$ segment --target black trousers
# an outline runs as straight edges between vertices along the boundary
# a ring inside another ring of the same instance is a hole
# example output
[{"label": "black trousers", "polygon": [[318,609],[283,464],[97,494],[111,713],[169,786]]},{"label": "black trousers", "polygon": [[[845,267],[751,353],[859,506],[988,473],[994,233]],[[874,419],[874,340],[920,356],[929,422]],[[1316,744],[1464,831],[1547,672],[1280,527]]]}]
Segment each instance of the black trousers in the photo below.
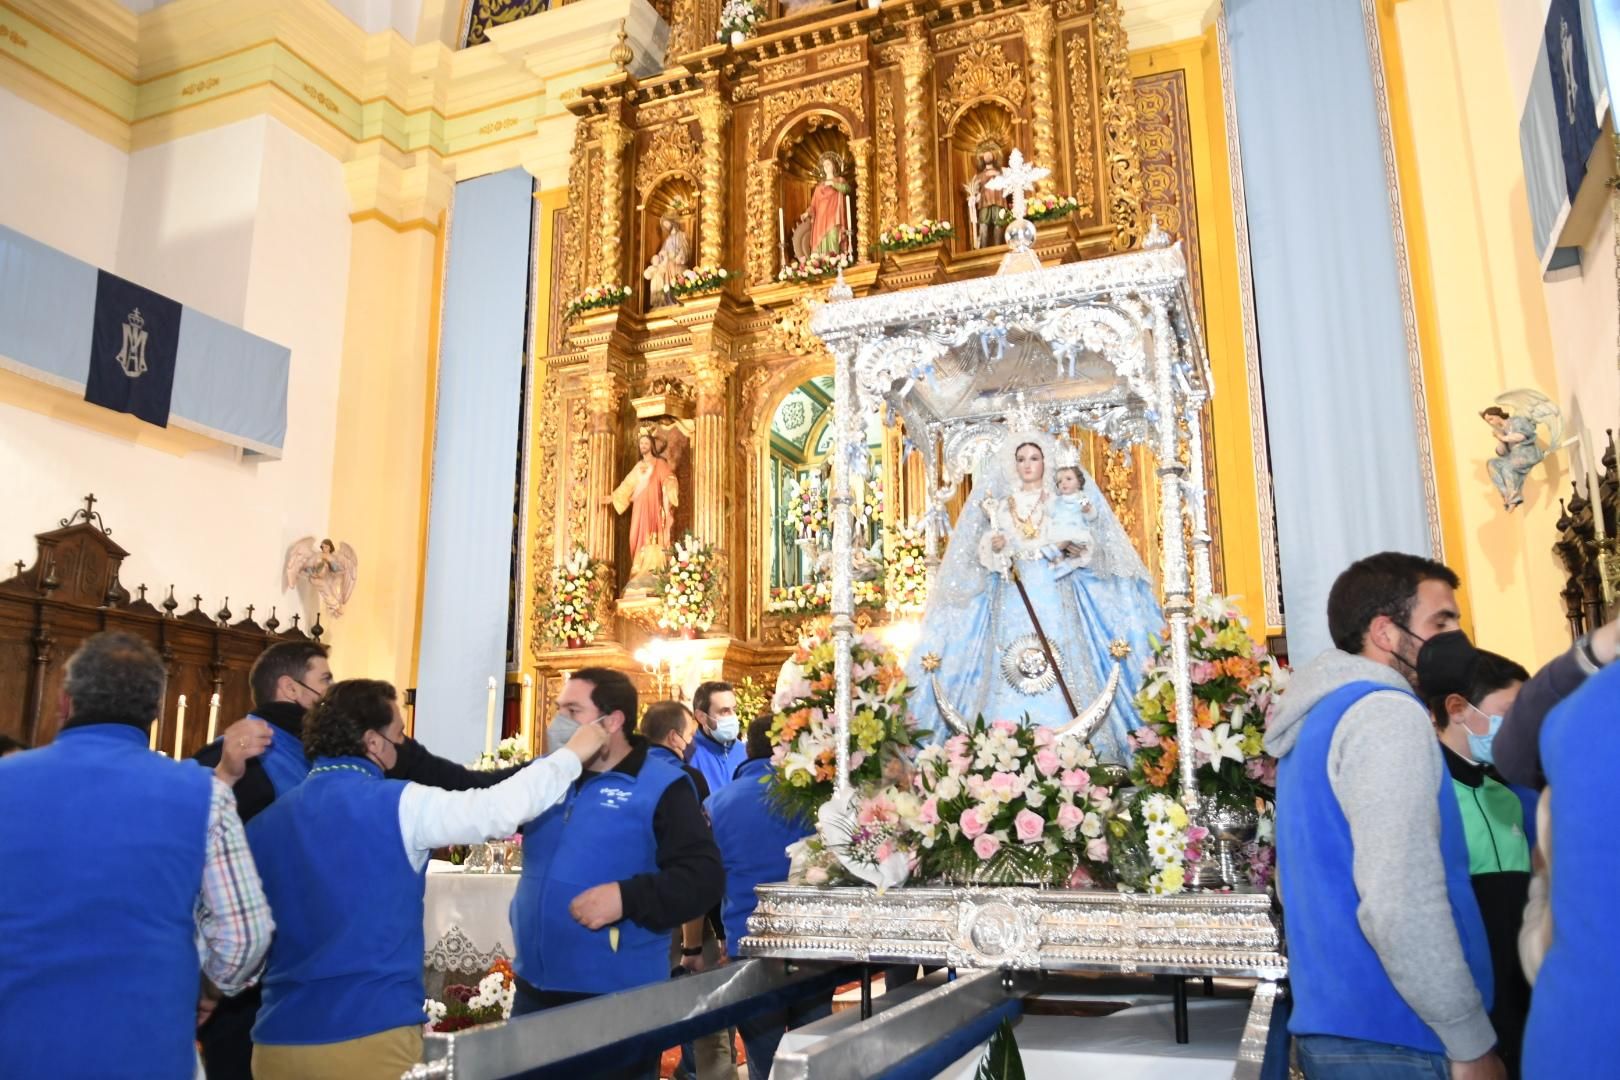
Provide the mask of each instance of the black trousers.
[{"label": "black trousers", "polygon": [[252,1080],[251,1060],[253,1047],[251,1036],[261,998],[260,987],[254,986],[239,995],[222,999],[209,1019],[198,1031],[198,1039],[208,1080]]}]

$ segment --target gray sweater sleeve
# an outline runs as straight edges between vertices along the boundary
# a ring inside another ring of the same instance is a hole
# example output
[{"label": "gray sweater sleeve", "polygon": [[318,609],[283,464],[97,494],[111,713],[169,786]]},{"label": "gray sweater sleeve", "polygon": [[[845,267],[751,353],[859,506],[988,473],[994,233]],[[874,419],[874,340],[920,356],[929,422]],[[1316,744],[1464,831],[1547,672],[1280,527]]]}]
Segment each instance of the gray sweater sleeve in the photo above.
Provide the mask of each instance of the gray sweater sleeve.
[{"label": "gray sweater sleeve", "polygon": [[1331,786],[1348,822],[1354,849],[1353,878],[1360,897],[1357,921],[1399,994],[1443,1042],[1449,1059],[1467,1061],[1480,1057],[1495,1045],[1495,1034],[1465,958],[1449,901],[1440,844],[1439,792],[1445,770],[1438,742],[1425,710],[1407,695],[1381,691],[1363,698],[1347,712],[1335,731],[1327,766]]}]

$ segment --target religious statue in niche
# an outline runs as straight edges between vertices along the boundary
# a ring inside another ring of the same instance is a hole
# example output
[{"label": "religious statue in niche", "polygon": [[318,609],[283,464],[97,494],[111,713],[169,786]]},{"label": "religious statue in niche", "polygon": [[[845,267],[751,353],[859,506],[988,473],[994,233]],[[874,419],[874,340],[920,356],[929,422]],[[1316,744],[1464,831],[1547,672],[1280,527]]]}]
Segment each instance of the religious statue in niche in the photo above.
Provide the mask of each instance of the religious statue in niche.
[{"label": "religious statue in niche", "polygon": [[671,543],[676,507],[680,504],[677,470],[687,442],[685,431],[676,423],[660,428],[645,425],[637,435],[638,460],[611,495],[604,497],[619,515],[630,511],[630,576],[624,591],[625,598],[646,594],[652,589],[657,573],[665,567],[667,550]]},{"label": "religious statue in niche", "polygon": [[[1481,411],[1480,416],[1491,428],[1496,442],[1495,457],[1487,462],[1491,480],[1501,496],[1505,509],[1510,512],[1522,504],[1524,482],[1529,472],[1549,454],[1569,444],[1563,437],[1563,420],[1560,409],[1545,395],[1531,388],[1504,392],[1496,397],[1495,404]],[[1547,439],[1545,443],[1538,440],[1538,425],[1547,427]]]},{"label": "religious statue in niche", "polygon": [[975,155],[976,172],[965,186],[968,219],[973,246],[977,249],[1002,244],[1005,239],[1005,229],[1011,217],[1007,193],[998,186],[991,184],[1002,174],[1002,161],[999,148],[992,144],[982,144]]},{"label": "religious statue in niche", "polygon": [[323,539],[317,544],[313,535],[297,541],[290,549],[284,567],[284,588],[289,590],[310,591],[332,617],[340,617],[352,594],[357,579],[358,561],[353,548],[346,542],[335,544],[329,539]]},{"label": "religious statue in niche", "polygon": [[833,255],[850,252],[852,207],[851,202],[852,186],[847,178],[847,170],[843,157],[835,152],[829,151],[822,154],[818,162],[818,177],[812,189],[809,206],[799,218],[792,235],[792,248],[795,259],[802,262],[814,255]]},{"label": "religious statue in niche", "polygon": [[676,299],[673,289],[688,266],[690,255],[690,243],[681,220],[673,214],[667,214],[661,219],[662,243],[642,275],[650,284],[650,306],[666,306],[674,303]]}]

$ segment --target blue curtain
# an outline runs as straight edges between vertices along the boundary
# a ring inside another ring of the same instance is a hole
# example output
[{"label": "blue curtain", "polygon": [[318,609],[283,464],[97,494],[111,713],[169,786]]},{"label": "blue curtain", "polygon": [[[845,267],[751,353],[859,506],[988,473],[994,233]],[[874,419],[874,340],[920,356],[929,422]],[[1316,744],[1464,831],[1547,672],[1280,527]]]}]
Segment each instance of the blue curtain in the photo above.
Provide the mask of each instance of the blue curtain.
[{"label": "blue curtain", "polygon": [[1241,143],[1263,380],[1274,484],[1283,595],[1290,655],[1297,665],[1328,647],[1325,600],[1335,576],[1357,558],[1386,549],[1431,554],[1377,112],[1359,0],[1226,0],[1232,74]]},{"label": "blue curtain", "polygon": [[504,685],[512,512],[528,282],[532,177],[520,168],[458,183],[454,200],[445,284],[430,504],[427,562],[415,724],[416,736],[437,754],[468,762],[483,749],[488,678],[493,675]]}]

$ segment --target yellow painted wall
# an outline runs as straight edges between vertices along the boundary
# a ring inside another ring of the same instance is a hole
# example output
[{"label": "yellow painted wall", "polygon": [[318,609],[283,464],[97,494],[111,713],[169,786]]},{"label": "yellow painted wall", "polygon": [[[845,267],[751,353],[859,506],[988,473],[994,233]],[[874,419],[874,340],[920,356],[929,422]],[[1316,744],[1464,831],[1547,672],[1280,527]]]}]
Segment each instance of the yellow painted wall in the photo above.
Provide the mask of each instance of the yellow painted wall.
[{"label": "yellow painted wall", "polygon": [[1134,52],[1131,58],[1132,75],[1185,70],[1200,244],[1200,266],[1204,295],[1204,328],[1216,392],[1212,400],[1215,450],[1214,471],[1218,489],[1226,593],[1238,597],[1255,630],[1280,631],[1265,619],[1260,548],[1260,514],[1250,422],[1249,380],[1246,371],[1236,246],[1217,38],[1213,27],[1200,37]]},{"label": "yellow painted wall", "polygon": [[1501,26],[1494,8],[1468,0],[1379,0],[1389,91],[1413,269],[1449,561],[1463,577],[1475,639],[1532,667],[1568,645],[1557,595],[1564,579],[1551,552],[1559,495],[1567,492],[1567,460],[1557,456],[1527,479],[1525,506],[1506,514],[1485,470],[1495,442],[1477,412],[1503,390],[1530,386],[1559,399],[1558,377],[1531,237],[1517,133],[1520,104],[1510,91]]}]

